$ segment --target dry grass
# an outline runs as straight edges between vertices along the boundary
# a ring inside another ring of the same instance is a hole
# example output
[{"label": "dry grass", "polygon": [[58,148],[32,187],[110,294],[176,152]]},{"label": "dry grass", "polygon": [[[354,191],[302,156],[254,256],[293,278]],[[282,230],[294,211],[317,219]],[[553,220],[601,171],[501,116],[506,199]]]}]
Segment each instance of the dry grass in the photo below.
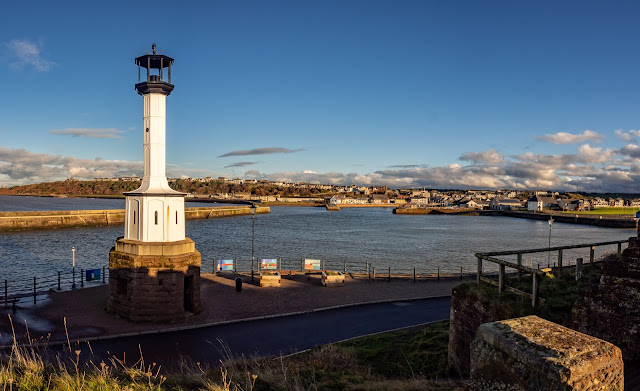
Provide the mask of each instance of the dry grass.
[{"label": "dry grass", "polygon": [[[15,343],[7,354],[0,356],[0,390],[75,390],[125,390],[129,391],[150,390],[256,391],[277,390],[289,391],[336,390],[450,390],[462,389],[456,382],[431,380],[420,375],[411,375],[407,378],[382,375],[366,362],[362,360],[353,348],[335,345],[328,345],[317,348],[307,353],[285,358],[235,357],[225,344],[219,341],[226,358],[216,366],[206,366],[182,356],[177,370],[168,371],[155,363],[148,363],[142,358],[132,365],[125,364],[123,360],[113,357],[106,361],[96,362],[88,343],[84,356],[81,350],[75,350],[68,341],[63,350],[54,351],[38,347],[33,340],[26,345],[19,346]],[[86,353],[90,353],[88,359],[82,360]]]}]

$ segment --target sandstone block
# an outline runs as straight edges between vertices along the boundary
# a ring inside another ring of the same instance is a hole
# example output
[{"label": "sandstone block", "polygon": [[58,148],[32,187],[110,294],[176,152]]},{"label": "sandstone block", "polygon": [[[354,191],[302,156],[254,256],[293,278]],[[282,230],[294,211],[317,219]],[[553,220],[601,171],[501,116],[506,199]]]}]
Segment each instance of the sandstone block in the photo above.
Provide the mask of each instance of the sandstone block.
[{"label": "sandstone block", "polygon": [[553,391],[578,390],[590,390],[615,391],[624,389],[623,363],[621,350],[612,344],[534,316],[518,318],[484,324],[479,327],[474,341],[471,347],[471,367],[470,390],[512,390],[516,391],[537,390]]},{"label": "sandstone block", "polygon": [[[200,292],[200,255],[190,239],[173,243],[145,243],[121,239],[116,242],[116,248],[110,252],[110,271],[109,294],[106,311],[136,322],[167,322],[184,320],[187,312],[197,313],[201,311]],[[161,255],[165,252],[174,254]],[[171,251],[165,251],[165,247]],[[183,252],[192,249],[187,253]]]}]

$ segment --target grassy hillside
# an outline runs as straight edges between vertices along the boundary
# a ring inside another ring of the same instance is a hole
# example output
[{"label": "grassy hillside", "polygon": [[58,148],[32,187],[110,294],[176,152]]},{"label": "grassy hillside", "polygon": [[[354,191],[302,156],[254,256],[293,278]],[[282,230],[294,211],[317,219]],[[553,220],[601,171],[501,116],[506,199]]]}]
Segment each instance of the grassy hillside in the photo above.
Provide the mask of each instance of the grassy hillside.
[{"label": "grassy hillside", "polygon": [[[140,181],[80,181],[72,178],[64,181],[49,182],[5,188],[0,188],[0,195],[74,195],[97,196],[121,196],[123,192],[133,191],[140,186]],[[179,179],[174,182],[170,183],[170,187],[178,191],[197,194],[211,194],[245,192],[261,196],[269,195],[292,196],[300,196],[305,197],[322,195],[328,192],[315,189],[296,189],[288,187],[283,188],[269,184],[232,184],[217,180],[205,181]]]}]

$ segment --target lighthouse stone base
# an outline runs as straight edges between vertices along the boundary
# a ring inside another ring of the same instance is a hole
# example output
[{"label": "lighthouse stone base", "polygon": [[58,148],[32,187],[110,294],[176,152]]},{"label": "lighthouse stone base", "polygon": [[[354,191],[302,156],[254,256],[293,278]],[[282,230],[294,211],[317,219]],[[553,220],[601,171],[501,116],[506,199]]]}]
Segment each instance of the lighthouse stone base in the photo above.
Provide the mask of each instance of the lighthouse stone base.
[{"label": "lighthouse stone base", "polygon": [[200,291],[200,277],[201,255],[195,248],[194,242],[190,239],[173,242],[144,242],[120,238],[109,255],[109,295],[107,305],[107,312],[136,322],[171,322],[184,320],[189,313],[201,312]]}]

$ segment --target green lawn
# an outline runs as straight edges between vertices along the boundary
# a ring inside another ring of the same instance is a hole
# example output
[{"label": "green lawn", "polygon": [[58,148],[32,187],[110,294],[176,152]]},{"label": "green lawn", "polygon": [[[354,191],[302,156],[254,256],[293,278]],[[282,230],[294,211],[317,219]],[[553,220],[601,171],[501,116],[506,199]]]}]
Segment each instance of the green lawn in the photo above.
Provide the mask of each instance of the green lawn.
[{"label": "green lawn", "polygon": [[589,215],[635,215],[636,211],[640,211],[640,208],[624,207],[613,207],[611,208],[597,208],[593,210],[589,211],[567,211],[562,213],[570,214]]}]

